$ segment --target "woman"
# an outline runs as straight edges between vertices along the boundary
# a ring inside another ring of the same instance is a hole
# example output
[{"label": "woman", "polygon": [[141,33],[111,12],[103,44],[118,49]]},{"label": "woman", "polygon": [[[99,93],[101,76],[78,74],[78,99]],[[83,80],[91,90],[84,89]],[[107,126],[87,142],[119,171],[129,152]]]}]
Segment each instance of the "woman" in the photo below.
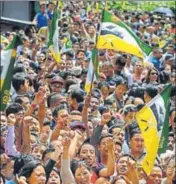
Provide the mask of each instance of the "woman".
[{"label": "woman", "polygon": [[71,138],[67,135],[63,140],[63,153],[61,169],[61,176],[64,184],[91,184],[91,177],[92,175],[89,168],[84,162],[80,161],[76,161],[72,162],[71,166],[71,170],[70,167],[69,150],[71,142]]},{"label": "woman", "polygon": [[71,170],[74,176],[76,183],[79,184],[85,183],[86,184],[91,184],[91,177],[92,175],[90,169],[85,163],[86,162],[79,161],[76,161],[72,162],[71,166]]},{"label": "woman", "polygon": [[157,69],[156,68],[152,68],[150,69],[149,69],[146,79],[144,82],[147,84],[154,84],[155,85],[159,83],[160,82],[159,79],[159,73]]},{"label": "woman", "polygon": [[31,161],[27,163],[22,169],[20,173],[20,176],[24,176],[25,177],[28,184],[45,184],[46,182],[46,175],[44,166],[40,162],[36,161]]},{"label": "woman", "polygon": [[47,183],[48,184],[61,184],[61,180],[59,170],[58,172],[57,168],[53,168],[53,169],[49,177],[49,179]]}]

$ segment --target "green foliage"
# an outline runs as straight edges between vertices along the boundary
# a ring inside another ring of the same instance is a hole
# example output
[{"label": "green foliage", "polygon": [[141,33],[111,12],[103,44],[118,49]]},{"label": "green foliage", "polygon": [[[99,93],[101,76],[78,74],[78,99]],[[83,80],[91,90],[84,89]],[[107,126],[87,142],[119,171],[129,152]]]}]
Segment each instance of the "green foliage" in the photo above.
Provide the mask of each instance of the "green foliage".
[{"label": "green foliage", "polygon": [[[137,11],[135,10],[142,11],[153,11],[155,8],[160,7],[166,7],[173,8],[174,10],[175,6],[175,1],[128,1],[122,0],[120,1],[107,1],[108,3],[108,7],[109,11],[111,9],[115,9],[122,10],[122,6],[124,1],[125,1],[125,6],[124,10]],[[101,6],[101,9],[105,8],[103,7],[105,6]],[[101,1],[101,5],[103,2],[104,1]]]}]

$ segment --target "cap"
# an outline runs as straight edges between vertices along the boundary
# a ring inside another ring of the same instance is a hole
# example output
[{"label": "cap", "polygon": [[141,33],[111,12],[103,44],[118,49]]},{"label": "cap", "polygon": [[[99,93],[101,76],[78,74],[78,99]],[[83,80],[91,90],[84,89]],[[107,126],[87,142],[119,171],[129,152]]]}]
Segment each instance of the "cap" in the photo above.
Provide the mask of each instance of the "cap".
[{"label": "cap", "polygon": [[70,127],[73,131],[73,129],[79,128],[83,130],[86,130],[86,126],[83,122],[75,121],[70,124]]},{"label": "cap", "polygon": [[64,80],[59,76],[56,76],[52,78],[51,83],[51,84],[55,83],[59,83],[64,84]]},{"label": "cap", "polygon": [[165,60],[167,60],[174,61],[175,59],[173,55],[172,54],[168,54],[165,56]]}]

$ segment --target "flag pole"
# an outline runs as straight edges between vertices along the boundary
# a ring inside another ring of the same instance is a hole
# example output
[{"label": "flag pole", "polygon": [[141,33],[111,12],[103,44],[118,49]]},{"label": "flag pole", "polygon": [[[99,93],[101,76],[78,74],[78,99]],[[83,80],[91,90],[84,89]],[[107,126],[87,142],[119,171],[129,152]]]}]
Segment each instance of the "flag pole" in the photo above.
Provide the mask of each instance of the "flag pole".
[{"label": "flag pole", "polygon": [[[92,75],[90,89],[89,93],[91,96],[92,92],[93,85],[94,79],[95,71],[93,69]],[[93,48],[97,48],[97,44],[98,36],[99,34],[100,36],[101,26],[99,26],[99,31],[97,36],[96,34],[96,38],[95,41],[96,39],[95,47]],[[101,20],[100,18],[101,22],[102,22],[104,10],[103,9],[101,16]],[[96,61],[98,61],[98,53],[96,56]]]},{"label": "flag pole", "polygon": [[[44,69],[44,83],[48,84],[47,83],[46,80],[47,68],[47,64],[49,56],[49,49],[48,47],[46,54],[46,59]],[[57,10],[58,6],[58,0],[56,3],[55,10]],[[48,35],[49,33],[49,27],[48,29]],[[50,26],[52,25],[48,25],[48,27]]]}]

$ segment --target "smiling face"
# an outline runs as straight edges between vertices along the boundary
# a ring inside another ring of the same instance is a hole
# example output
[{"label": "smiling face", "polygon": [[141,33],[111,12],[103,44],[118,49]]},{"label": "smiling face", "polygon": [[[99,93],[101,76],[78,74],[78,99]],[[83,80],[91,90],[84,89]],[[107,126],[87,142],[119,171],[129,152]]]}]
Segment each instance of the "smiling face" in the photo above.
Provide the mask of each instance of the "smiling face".
[{"label": "smiling face", "polygon": [[158,167],[154,167],[150,175],[148,176],[147,180],[147,184],[161,184],[162,180],[162,172],[160,168]]},{"label": "smiling face", "polygon": [[151,82],[152,80],[152,82],[157,80],[158,76],[158,72],[156,70],[152,70],[150,73],[149,78]]},{"label": "smiling face", "polygon": [[121,174],[122,175],[126,175],[128,170],[128,157],[121,157],[118,162],[116,167],[118,175],[119,174],[120,175]]},{"label": "smiling face", "polygon": [[96,160],[95,149],[92,145],[88,144],[86,144],[82,146],[80,152],[80,158],[81,160],[85,160],[87,165],[92,166],[95,162]]}]

